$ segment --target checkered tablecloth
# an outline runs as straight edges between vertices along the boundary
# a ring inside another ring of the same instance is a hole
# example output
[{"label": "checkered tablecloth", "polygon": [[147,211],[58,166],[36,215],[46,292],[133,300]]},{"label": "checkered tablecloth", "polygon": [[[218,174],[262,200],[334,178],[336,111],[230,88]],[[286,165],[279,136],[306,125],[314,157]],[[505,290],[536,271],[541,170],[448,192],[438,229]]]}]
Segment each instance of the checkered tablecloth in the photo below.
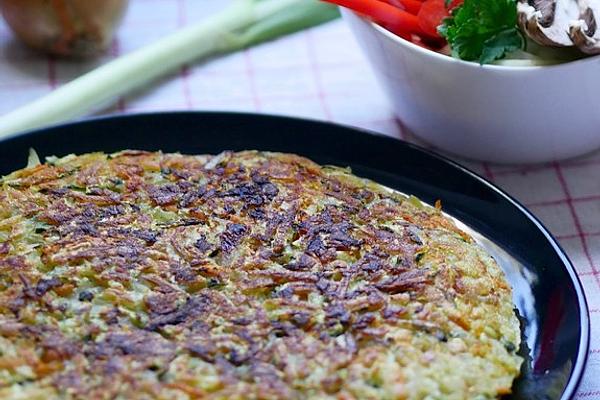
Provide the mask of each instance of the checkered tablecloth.
[{"label": "checkered tablecloth", "polygon": [[[186,67],[155,85],[121,99],[100,113],[121,113],[162,110],[237,110],[310,117],[363,127],[412,141],[417,140],[405,134],[395,120],[389,105],[375,82],[367,64],[344,23],[339,21],[246,51],[220,58],[207,63]],[[592,325],[591,351],[586,373],[577,398],[600,399],[600,151],[580,159],[537,166],[501,166],[463,162],[520,200],[542,220],[567,251],[583,283],[589,303]],[[131,0],[131,7],[109,54],[98,60],[87,62],[59,61],[30,52],[13,39],[7,27],[0,21],[0,115],[41,96],[79,75],[112,58],[140,47],[224,7],[230,0]]]}]

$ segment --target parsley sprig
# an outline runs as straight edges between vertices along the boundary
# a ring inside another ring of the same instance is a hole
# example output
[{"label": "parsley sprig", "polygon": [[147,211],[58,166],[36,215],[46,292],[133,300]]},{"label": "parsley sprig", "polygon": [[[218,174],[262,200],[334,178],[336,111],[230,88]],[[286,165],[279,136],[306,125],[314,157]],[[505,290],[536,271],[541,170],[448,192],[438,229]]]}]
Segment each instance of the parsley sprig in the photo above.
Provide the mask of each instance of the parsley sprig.
[{"label": "parsley sprig", "polygon": [[495,60],[503,58],[508,53],[523,48],[525,43],[522,35],[517,26],[517,8],[515,0],[465,0],[463,4],[453,10],[451,17],[447,18],[439,29],[440,34],[447,39],[454,57],[469,61],[478,61],[482,64],[490,63]]}]

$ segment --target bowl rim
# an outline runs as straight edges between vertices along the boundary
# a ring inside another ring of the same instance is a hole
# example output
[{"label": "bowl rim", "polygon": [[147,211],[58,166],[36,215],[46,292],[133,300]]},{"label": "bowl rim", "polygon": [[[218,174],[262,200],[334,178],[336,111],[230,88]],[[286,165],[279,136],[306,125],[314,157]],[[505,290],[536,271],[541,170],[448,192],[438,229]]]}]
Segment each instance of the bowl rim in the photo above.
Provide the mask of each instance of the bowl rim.
[{"label": "bowl rim", "polygon": [[417,45],[395,34],[378,24],[351,10],[347,11],[354,15],[380,34],[400,45],[408,48],[427,57],[435,58],[443,62],[461,64],[468,68],[474,68],[495,71],[531,71],[541,69],[548,70],[563,69],[568,68],[573,65],[586,64],[600,61],[600,55],[591,56],[576,60],[551,65],[533,66],[513,66],[486,64],[480,64],[476,62],[462,60],[427,49]]}]

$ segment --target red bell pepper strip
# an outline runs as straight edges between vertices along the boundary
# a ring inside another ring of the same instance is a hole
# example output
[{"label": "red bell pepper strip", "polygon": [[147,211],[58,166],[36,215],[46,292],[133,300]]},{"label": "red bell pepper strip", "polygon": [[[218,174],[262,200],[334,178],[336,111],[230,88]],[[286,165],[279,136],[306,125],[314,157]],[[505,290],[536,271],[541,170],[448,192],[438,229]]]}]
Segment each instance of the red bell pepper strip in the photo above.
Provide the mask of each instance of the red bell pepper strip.
[{"label": "red bell pepper strip", "polygon": [[359,13],[371,17],[377,23],[383,25],[395,33],[400,32],[406,32],[429,36],[431,36],[423,31],[416,16],[389,4],[376,0],[324,0],[324,1],[336,4],[353,10]]},{"label": "red bell pepper strip", "polygon": [[419,19],[420,26],[424,32],[433,37],[440,37],[440,36],[437,30],[440,25],[442,25],[444,19],[448,17],[450,14],[444,0],[426,0],[422,5],[421,9],[417,15]]},{"label": "red bell pepper strip", "polygon": [[447,8],[451,11],[455,8],[463,4],[464,0],[452,0]]},{"label": "red bell pepper strip", "polygon": [[379,0],[386,3],[407,11],[413,15],[417,15],[424,1],[414,0]]}]

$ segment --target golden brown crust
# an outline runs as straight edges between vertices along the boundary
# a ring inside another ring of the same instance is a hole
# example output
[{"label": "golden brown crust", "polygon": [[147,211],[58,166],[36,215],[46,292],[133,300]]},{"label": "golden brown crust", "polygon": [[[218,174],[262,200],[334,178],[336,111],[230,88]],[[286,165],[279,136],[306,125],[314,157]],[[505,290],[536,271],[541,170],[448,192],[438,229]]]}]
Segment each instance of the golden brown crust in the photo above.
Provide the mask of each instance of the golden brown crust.
[{"label": "golden brown crust", "polygon": [[212,157],[126,151],[110,156],[95,154],[68,157],[14,173],[0,181],[0,321],[0,394],[13,396],[40,393],[59,398],[243,398],[422,399],[427,393],[435,398],[493,398],[508,391],[522,361],[514,352],[519,343],[518,323],[512,309],[510,288],[498,266],[440,211],[334,168],[323,168],[299,156],[259,152],[225,153]]}]

